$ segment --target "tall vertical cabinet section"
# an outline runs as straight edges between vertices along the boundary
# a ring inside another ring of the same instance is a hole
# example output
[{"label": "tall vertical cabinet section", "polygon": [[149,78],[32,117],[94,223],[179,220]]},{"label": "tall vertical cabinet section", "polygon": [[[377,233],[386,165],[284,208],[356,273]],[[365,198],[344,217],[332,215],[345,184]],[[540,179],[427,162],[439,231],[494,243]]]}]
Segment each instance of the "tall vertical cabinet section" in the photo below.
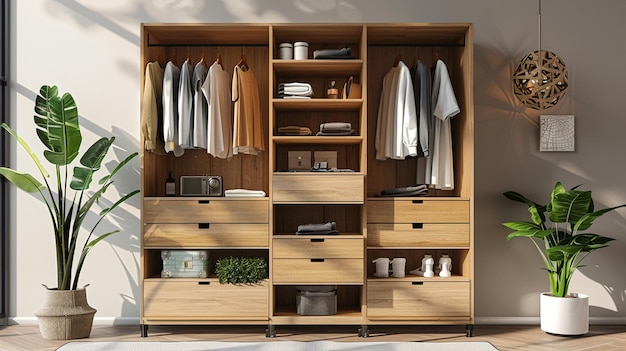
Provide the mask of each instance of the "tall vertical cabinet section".
[{"label": "tall vertical cabinet section", "polygon": [[[188,58],[193,64],[203,60],[208,67],[220,56],[223,67],[230,75],[243,54],[258,81],[266,149],[257,156],[238,154],[229,161],[213,157],[203,149],[187,150],[179,157],[164,152],[161,143],[154,152],[143,150],[141,160],[142,197],[141,278],[141,315],[142,335],[147,337],[148,325],[195,324],[267,324],[267,336],[275,336],[275,326],[328,324],[359,325],[359,336],[367,336],[369,326],[391,324],[463,324],[469,337],[474,322],[473,105],[473,37],[471,24],[378,23],[374,24],[142,24],[141,52],[142,84],[147,63],[159,61],[162,68],[170,59],[179,65]],[[461,112],[451,120],[455,185],[453,190],[429,189],[428,196],[381,198],[381,190],[415,185],[418,159],[376,160],[375,135],[383,78],[399,58],[409,67],[418,59],[431,68],[437,57],[446,63]],[[172,171],[178,182],[180,175],[221,175],[224,189],[264,190],[266,198],[187,197],[165,197],[165,180]],[[214,270],[217,259],[230,256],[264,257],[269,265],[269,278],[252,286],[220,284]],[[161,250],[208,250],[210,273],[207,278],[161,278]],[[319,316],[301,312],[296,301],[302,289],[329,286],[336,292],[337,309],[335,314]],[[319,153],[336,155],[336,168],[342,172],[291,172],[288,159],[293,152],[315,159]],[[445,254],[452,258],[452,276],[425,278],[407,273],[421,266],[421,258],[428,253],[436,259]],[[375,278],[373,259],[405,257],[407,275],[402,278]],[[279,83],[309,82],[314,93],[311,99],[286,99],[279,96]],[[325,93],[333,80],[340,91],[350,75],[363,92],[358,97],[331,99]],[[280,59],[280,43],[307,42],[308,59]],[[348,122],[354,131],[353,135],[317,136],[321,123]],[[338,234],[296,234],[299,225],[335,222]],[[314,50],[351,48],[351,59],[313,59]],[[277,129],[289,126],[307,127],[313,135],[283,135]]]}]

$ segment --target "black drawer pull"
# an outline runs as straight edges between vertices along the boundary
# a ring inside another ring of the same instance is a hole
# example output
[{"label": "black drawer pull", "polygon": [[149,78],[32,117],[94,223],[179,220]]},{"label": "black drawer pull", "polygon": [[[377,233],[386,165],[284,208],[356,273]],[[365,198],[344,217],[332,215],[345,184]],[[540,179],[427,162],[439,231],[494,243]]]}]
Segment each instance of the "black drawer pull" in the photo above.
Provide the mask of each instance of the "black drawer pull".
[{"label": "black drawer pull", "polygon": [[324,262],[325,260],[326,259],[318,258],[313,258],[309,260],[312,262]]},{"label": "black drawer pull", "polygon": [[423,202],[423,200],[412,200],[412,203],[415,204],[422,204]]},{"label": "black drawer pull", "polygon": [[210,200],[198,200],[198,203],[201,204],[209,204],[210,202]]},{"label": "black drawer pull", "polygon": [[199,223],[198,226],[199,229],[209,229],[210,227],[210,223]]},{"label": "black drawer pull", "polygon": [[423,223],[412,223],[412,228],[415,229],[423,229]]},{"label": "black drawer pull", "polygon": [[324,242],[325,240],[326,239],[321,239],[317,238],[315,239],[310,239],[310,242]]},{"label": "black drawer pull", "polygon": [[209,281],[200,281],[199,280],[198,285],[209,285],[212,283]]},{"label": "black drawer pull", "polygon": [[425,283],[423,282],[411,282],[413,286],[414,285],[422,285]]}]

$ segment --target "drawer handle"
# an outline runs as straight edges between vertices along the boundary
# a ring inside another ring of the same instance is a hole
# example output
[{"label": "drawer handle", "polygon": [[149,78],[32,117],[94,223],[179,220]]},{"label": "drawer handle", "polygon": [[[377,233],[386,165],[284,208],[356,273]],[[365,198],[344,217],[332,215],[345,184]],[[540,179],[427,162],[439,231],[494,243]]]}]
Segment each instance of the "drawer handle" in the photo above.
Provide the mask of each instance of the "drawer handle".
[{"label": "drawer handle", "polygon": [[209,281],[200,281],[199,280],[198,285],[209,285],[212,283]]},{"label": "drawer handle", "polygon": [[198,223],[198,228],[201,229],[210,229],[210,223]]},{"label": "drawer handle", "polygon": [[318,258],[313,258],[309,260],[312,262],[324,262],[325,260],[326,259]]},{"label": "drawer handle", "polygon": [[424,283],[425,282],[416,281],[415,282],[411,282],[412,285],[423,285]]},{"label": "drawer handle", "polygon": [[326,239],[321,239],[317,238],[315,239],[310,239],[310,242],[324,242],[325,240]]},{"label": "drawer handle", "polygon": [[423,204],[423,200],[412,200],[412,203],[415,204]]},{"label": "drawer handle", "polygon": [[415,229],[423,229],[423,223],[412,223],[412,228]]},{"label": "drawer handle", "polygon": [[210,200],[198,200],[198,203],[201,204],[209,204],[210,202]]}]

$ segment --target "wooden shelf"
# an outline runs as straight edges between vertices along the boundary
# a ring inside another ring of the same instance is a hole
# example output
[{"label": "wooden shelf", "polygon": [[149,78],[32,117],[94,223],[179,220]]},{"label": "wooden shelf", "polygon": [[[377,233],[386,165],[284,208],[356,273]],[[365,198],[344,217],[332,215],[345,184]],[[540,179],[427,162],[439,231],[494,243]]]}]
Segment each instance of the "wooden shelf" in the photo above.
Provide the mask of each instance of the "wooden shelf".
[{"label": "wooden shelf", "polygon": [[362,143],[364,138],[361,136],[273,136],[272,141],[276,144],[291,144],[296,145],[300,144],[305,145],[335,145],[339,144],[354,145]]},{"label": "wooden shelf", "polygon": [[276,111],[359,111],[362,107],[363,103],[363,99],[321,99],[323,98],[315,99],[316,98],[308,99],[286,99],[276,98],[271,100]]},{"label": "wooden shelf", "polygon": [[359,76],[363,66],[363,59],[343,59],[339,60],[325,59],[310,59],[306,60],[271,60],[276,74],[287,75],[297,75],[301,76],[318,74],[322,74],[326,76],[340,75],[341,77],[353,75]]}]

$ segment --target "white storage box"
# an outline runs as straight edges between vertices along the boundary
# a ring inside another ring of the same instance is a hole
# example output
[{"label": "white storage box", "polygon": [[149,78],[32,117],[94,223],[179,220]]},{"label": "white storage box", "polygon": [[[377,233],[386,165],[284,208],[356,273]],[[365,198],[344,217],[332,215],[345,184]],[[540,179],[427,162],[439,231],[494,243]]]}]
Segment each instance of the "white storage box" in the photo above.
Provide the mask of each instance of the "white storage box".
[{"label": "white storage box", "polygon": [[161,278],[205,278],[208,276],[209,266],[209,251],[205,250],[193,250],[189,251],[185,250],[161,250],[161,256],[163,263],[163,269],[161,273]]},{"label": "white storage box", "polygon": [[337,286],[297,286],[296,302],[297,306],[297,314],[302,315],[322,316],[327,315],[335,315],[337,312]]}]

